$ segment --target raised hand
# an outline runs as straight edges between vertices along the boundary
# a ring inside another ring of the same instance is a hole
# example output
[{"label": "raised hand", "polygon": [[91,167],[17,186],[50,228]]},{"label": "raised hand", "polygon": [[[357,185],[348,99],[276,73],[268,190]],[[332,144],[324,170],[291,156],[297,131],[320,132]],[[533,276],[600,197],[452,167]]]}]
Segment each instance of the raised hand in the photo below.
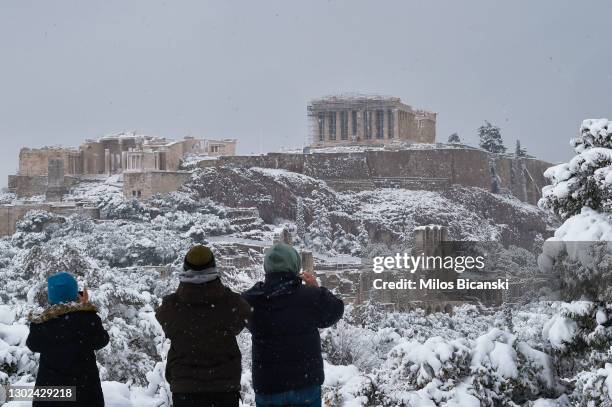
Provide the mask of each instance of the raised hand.
[{"label": "raised hand", "polygon": [[316,278],[317,277],[312,274],[307,272],[303,272],[299,275],[302,280],[303,280],[305,284],[310,285],[316,287],[320,286],[319,285]]}]

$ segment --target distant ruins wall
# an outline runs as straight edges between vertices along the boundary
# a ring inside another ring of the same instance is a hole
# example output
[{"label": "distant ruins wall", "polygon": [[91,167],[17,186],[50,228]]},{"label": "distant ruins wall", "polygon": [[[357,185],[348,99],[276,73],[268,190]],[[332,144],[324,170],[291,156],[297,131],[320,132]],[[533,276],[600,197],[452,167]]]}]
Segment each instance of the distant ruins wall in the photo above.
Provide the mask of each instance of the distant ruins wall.
[{"label": "distant ruins wall", "polygon": [[147,171],[145,172],[125,172],[123,175],[123,190],[124,196],[128,198],[147,199],[158,193],[163,194],[178,190],[191,176],[191,172],[179,171],[174,172],[168,171]]},{"label": "distant ruins wall", "polygon": [[415,149],[392,151],[370,151],[350,153],[330,153],[296,154],[273,153],[259,156],[229,156],[221,157],[215,162],[215,166],[244,167],[256,167],[284,169],[327,181],[330,186],[337,190],[355,190],[372,189],[376,187],[395,187],[431,190],[442,189],[454,184],[478,187],[488,190],[494,190],[494,182],[501,189],[505,189],[523,201],[536,204],[541,194],[541,188],[548,183],[543,174],[544,170],[553,164],[531,158],[520,158],[492,155],[483,150],[466,148],[439,148],[437,149]]},{"label": "distant ruins wall", "polygon": [[[47,188],[47,183],[48,179],[47,175],[32,176],[24,175],[9,175],[8,186],[9,191],[16,194],[19,198],[28,198],[36,196],[45,195]],[[64,176],[64,190],[69,190],[74,185],[79,182],[79,178],[72,176]]]},{"label": "distant ruins wall", "polygon": [[50,148],[36,149],[25,148],[21,149],[19,156],[19,170],[17,174],[27,176],[38,176],[47,175],[48,168],[50,159],[58,158],[63,160],[64,170],[64,174],[71,175],[79,174],[83,171],[81,163],[79,151],[73,148],[51,147]]},{"label": "distant ruins wall", "polygon": [[29,212],[33,210],[40,210],[65,216],[69,216],[77,214],[94,219],[100,219],[100,210],[93,207],[86,207],[62,204],[57,205],[46,203],[41,203],[37,204],[24,204],[0,205],[0,236],[6,236],[14,234],[16,230],[16,223]]},{"label": "distant ruins wall", "polygon": [[[190,154],[208,154],[212,156],[235,153],[236,141],[232,139],[216,140],[197,139],[192,137],[187,137],[182,140],[170,140],[145,136],[129,135],[104,137],[96,140],[87,140],[77,148],[67,147],[24,148],[20,150],[18,175],[38,176],[47,174],[49,158],[58,158],[64,160],[64,174],[69,175],[77,175],[116,174],[129,169],[141,169],[177,171],[184,156]],[[130,156],[136,156],[130,161],[130,160]]]}]

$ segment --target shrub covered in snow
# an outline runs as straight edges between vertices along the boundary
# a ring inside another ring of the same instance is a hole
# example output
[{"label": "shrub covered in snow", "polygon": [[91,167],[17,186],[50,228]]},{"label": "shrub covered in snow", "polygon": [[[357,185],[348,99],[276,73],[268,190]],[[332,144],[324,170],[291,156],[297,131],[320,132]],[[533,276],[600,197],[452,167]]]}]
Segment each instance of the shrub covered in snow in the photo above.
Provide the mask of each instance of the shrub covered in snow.
[{"label": "shrub covered in snow", "polygon": [[583,207],[588,207],[596,211],[610,211],[609,206],[612,199],[612,126],[607,119],[592,120],[584,120],[580,129],[580,135],[570,142],[577,155],[568,162],[549,168],[544,174],[553,184],[542,189],[543,197],[539,203],[543,207],[552,210],[564,219],[579,214]]}]

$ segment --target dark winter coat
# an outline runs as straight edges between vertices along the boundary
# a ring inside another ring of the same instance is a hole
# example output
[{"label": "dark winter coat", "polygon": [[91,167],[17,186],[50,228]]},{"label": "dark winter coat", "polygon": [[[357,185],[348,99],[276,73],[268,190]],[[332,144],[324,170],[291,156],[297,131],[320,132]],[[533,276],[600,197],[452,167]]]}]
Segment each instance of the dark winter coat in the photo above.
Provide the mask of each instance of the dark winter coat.
[{"label": "dark winter coat", "polygon": [[325,288],[306,285],[294,273],[274,273],[266,275],[265,281],[256,284],[242,295],[254,309],[249,326],[252,336],[252,363],[253,385],[256,393],[265,394],[278,393],[322,384],[324,380],[323,362],[321,352],[321,343],[318,329],[331,326],[341,318],[344,308],[342,300],[336,297]]},{"label": "dark winter coat", "polygon": [[156,312],[156,316],[171,344],[167,359],[166,378],[170,385],[173,393],[232,392],[240,391],[241,365],[241,355],[235,338],[246,326],[251,311],[249,305],[240,296],[224,286],[217,278],[211,282],[203,284],[180,283],[177,292],[163,298],[162,305]]},{"label": "dark winter coat", "polygon": [[31,351],[40,353],[40,362],[35,386],[76,386],[77,402],[54,403],[43,401],[33,402],[33,407],[44,406],[50,406],[95,407],[104,406],[104,400],[94,351],[105,347],[109,341],[109,336],[103,327],[95,306],[88,304],[71,303],[53,305],[38,316],[31,317],[30,332],[26,344]]}]

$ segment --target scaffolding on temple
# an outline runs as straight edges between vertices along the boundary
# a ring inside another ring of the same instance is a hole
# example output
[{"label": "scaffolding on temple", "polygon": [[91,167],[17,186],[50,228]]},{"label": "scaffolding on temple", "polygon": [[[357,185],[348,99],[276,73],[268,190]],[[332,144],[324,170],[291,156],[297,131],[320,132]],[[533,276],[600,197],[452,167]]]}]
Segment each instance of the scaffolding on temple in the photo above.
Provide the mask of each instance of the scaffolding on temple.
[{"label": "scaffolding on temple", "polygon": [[419,142],[433,142],[435,138],[435,128],[436,114],[425,110],[415,109],[404,103],[397,97],[382,95],[371,95],[352,93],[338,94],[311,100],[307,107],[308,132],[305,145],[313,147],[334,146],[341,145],[386,144],[400,140]]}]

